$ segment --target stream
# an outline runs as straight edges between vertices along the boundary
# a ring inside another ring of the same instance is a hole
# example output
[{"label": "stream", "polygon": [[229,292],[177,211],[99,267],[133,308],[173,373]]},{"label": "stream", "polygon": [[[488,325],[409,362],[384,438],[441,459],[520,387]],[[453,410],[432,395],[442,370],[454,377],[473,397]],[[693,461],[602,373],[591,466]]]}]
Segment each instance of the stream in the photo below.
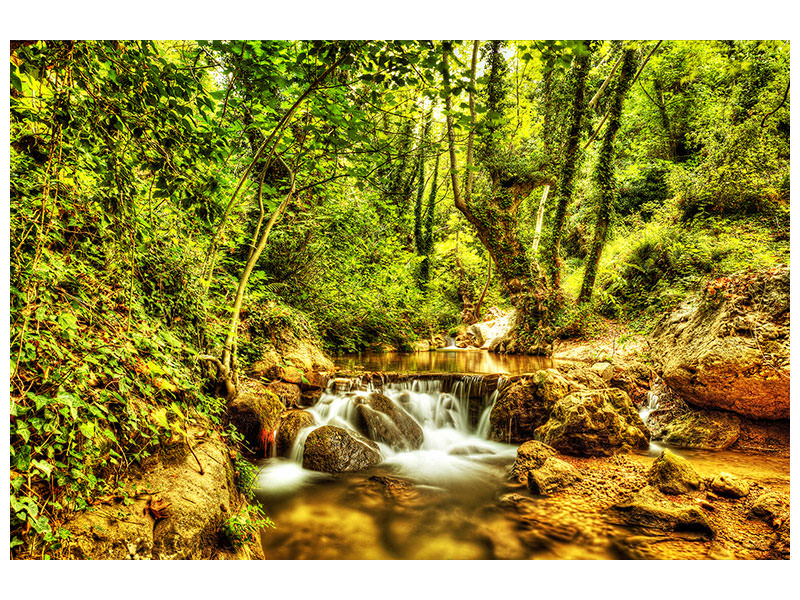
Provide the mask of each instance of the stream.
[{"label": "stream", "polygon": [[[427,353],[364,355],[339,358],[337,368],[370,371],[472,373],[448,378],[413,378],[383,385],[380,391],[420,423],[425,437],[420,449],[400,451],[378,442],[384,460],[380,464],[357,472],[328,474],[302,468],[303,446],[310,431],[326,424],[356,431],[355,399],[374,390],[371,384],[364,386],[357,379],[348,384],[333,379],[316,404],[308,409],[316,424],[299,432],[289,458],[269,458],[258,462],[257,497],[277,527],[262,532],[262,543],[267,559],[455,559],[522,558],[503,546],[515,525],[497,507],[498,498],[508,493],[528,494],[524,487],[506,478],[516,455],[517,446],[487,440],[489,411],[505,379],[495,378],[496,386],[484,385],[483,373],[527,373],[552,366],[552,362],[534,357],[494,355],[473,351],[440,351]],[[789,457],[754,455],[737,452],[714,452],[677,449],[673,450],[689,459],[701,475],[710,475],[723,470],[762,481],[789,492]],[[628,456],[648,467],[664,446],[653,443],[648,451]],[[569,558],[572,550],[562,548],[541,558]],[[604,554],[592,558],[613,558]]]}]

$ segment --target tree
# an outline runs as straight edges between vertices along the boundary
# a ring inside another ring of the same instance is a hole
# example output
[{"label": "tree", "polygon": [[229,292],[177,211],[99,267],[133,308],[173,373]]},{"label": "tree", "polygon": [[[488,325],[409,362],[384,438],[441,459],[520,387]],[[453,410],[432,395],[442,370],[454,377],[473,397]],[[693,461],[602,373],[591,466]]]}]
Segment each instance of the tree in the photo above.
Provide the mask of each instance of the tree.
[{"label": "tree", "polygon": [[578,300],[579,304],[590,300],[602,252],[607,236],[615,198],[618,192],[615,179],[614,156],[614,145],[617,132],[620,127],[624,100],[634,75],[635,63],[635,49],[627,48],[623,52],[621,65],[608,112],[608,122],[595,168],[595,179],[599,192],[595,225],[595,233],[587,261],[583,283]]}]

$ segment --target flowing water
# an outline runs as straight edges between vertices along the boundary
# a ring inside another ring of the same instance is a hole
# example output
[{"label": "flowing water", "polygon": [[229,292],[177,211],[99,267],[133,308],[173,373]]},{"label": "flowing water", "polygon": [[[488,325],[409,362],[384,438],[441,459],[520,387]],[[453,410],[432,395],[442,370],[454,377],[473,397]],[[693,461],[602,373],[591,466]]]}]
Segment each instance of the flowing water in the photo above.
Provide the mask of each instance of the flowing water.
[{"label": "flowing water", "polygon": [[[314,416],[315,425],[300,431],[288,457],[261,460],[256,494],[277,527],[262,532],[262,541],[267,559],[435,559],[442,558],[473,559],[497,557],[515,558],[514,553],[502,557],[503,539],[514,535],[510,524],[496,508],[498,498],[508,492],[523,492],[519,485],[506,478],[516,454],[516,446],[488,440],[490,410],[505,382],[503,377],[491,379],[476,375],[406,380],[374,386],[358,378],[333,380],[316,404],[307,410]],[[304,442],[313,429],[328,424],[357,432],[356,399],[378,390],[413,417],[424,431],[424,442],[418,450],[398,451],[378,442],[384,460],[379,465],[354,473],[325,474],[302,468]],[[382,371],[452,371],[465,361],[479,369],[497,372],[492,366],[502,362],[509,372],[529,372],[552,365],[527,357],[505,357],[463,351],[422,353],[393,358],[389,355],[359,357],[360,365],[374,371],[378,360]],[[764,481],[788,492],[788,457],[756,456],[733,452],[703,452],[677,449],[705,476],[723,471]],[[652,443],[649,451],[631,458],[649,466],[662,447]],[[649,411],[657,408],[658,396],[652,393],[640,413],[646,421]],[[409,359],[416,359],[415,368],[410,368]],[[433,358],[441,353],[446,360]]]}]

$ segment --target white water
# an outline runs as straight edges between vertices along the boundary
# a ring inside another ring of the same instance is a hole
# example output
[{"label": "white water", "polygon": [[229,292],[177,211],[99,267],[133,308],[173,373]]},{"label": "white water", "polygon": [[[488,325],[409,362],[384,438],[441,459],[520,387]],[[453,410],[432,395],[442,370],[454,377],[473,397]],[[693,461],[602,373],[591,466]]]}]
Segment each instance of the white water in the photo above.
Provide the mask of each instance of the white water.
[{"label": "white water", "polygon": [[[412,417],[422,428],[424,437],[422,445],[418,450],[398,451],[382,443],[377,443],[384,458],[383,464],[397,474],[421,484],[442,487],[491,476],[491,462],[514,459],[517,447],[488,440],[490,412],[498,393],[482,394],[483,377],[474,375],[453,383],[451,393],[442,392],[442,381],[421,379],[384,385],[381,392]],[[372,392],[372,386],[368,385],[366,390],[354,391],[361,383],[334,380],[315,405],[307,410],[314,418],[315,424],[299,432],[287,459],[271,459],[264,462],[257,484],[261,493],[281,495],[291,493],[311,482],[327,475],[303,469],[302,464],[305,441],[311,431],[324,425],[334,425],[353,432],[357,431],[355,400]],[[470,396],[482,396],[484,406],[476,427],[471,426],[469,415]]]},{"label": "white water", "polygon": [[647,392],[647,403],[642,406],[639,411],[640,416],[645,424],[651,412],[658,409],[659,405],[659,396],[651,390]]}]

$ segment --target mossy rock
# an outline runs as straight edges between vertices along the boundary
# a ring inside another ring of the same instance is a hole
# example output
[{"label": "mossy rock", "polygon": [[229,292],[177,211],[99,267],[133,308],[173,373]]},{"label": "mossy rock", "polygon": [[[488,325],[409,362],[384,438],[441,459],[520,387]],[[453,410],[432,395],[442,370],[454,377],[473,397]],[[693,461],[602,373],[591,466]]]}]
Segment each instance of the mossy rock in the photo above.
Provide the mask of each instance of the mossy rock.
[{"label": "mossy rock", "polygon": [[539,468],[551,457],[556,455],[557,451],[553,448],[537,440],[529,440],[518,447],[516,458],[508,476],[522,483],[527,483],[528,472]]},{"label": "mossy rock", "polygon": [[230,422],[236,427],[252,450],[263,450],[262,446],[265,438],[265,434],[275,429],[283,412],[286,408],[277,395],[268,389],[266,385],[254,380],[243,380],[238,395],[227,405],[227,415]]},{"label": "mossy rock", "polygon": [[282,417],[275,436],[276,452],[279,456],[288,456],[300,430],[314,425],[315,421],[312,414],[303,410],[288,410]]},{"label": "mossy rock", "polygon": [[684,494],[699,488],[701,479],[688,460],[675,454],[668,449],[664,449],[654,462],[648,472],[648,481],[664,493],[675,494]]},{"label": "mossy rock", "polygon": [[603,389],[574,392],[556,402],[546,423],[535,431],[536,438],[565,454],[584,456],[609,456],[615,453],[628,451],[632,449],[646,449],[649,444],[649,432],[624,391],[617,389]]}]

